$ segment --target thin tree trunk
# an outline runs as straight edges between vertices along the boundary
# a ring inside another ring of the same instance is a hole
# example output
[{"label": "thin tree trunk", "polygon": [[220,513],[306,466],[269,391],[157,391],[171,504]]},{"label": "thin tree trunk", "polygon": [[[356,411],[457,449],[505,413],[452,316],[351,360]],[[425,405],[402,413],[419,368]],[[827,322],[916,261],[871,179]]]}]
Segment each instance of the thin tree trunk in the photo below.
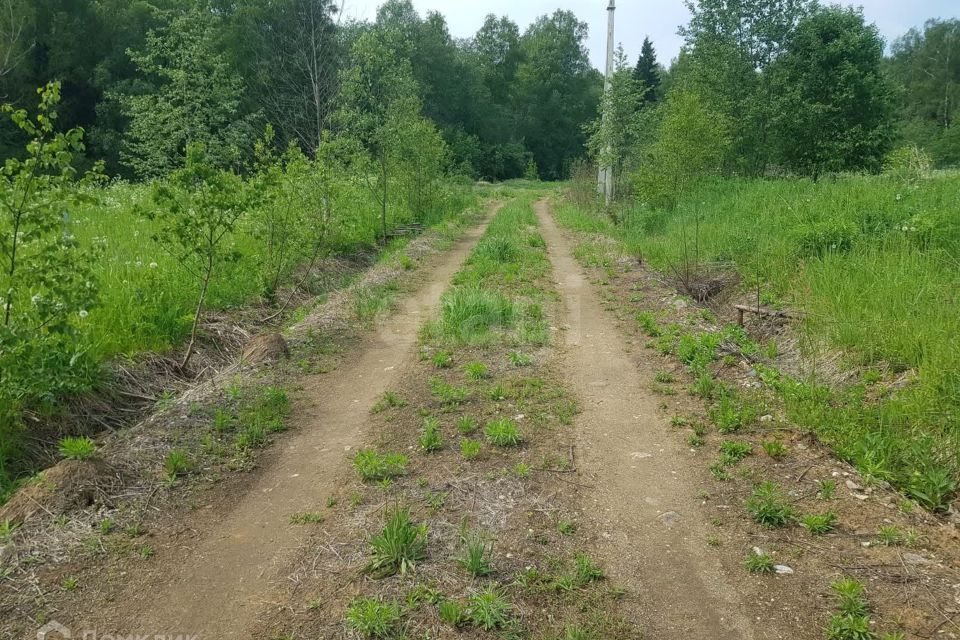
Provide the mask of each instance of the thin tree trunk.
[{"label": "thin tree trunk", "polygon": [[205,274],[195,311],[195,315],[192,326],[191,332],[191,336],[186,353],[181,363],[180,368],[185,370],[192,356],[196,342],[196,338],[205,300],[212,274],[213,266],[213,257],[211,253],[208,257]]}]

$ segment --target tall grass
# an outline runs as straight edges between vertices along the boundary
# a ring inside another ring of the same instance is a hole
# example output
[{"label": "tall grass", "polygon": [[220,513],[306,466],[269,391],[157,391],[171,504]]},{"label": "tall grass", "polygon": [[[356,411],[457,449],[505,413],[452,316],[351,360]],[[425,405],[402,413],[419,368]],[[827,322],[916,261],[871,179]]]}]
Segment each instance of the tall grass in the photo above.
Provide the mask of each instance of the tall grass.
[{"label": "tall grass", "polygon": [[[75,350],[91,357],[78,360],[91,365],[86,373],[91,388],[98,384],[102,364],[116,357],[133,357],[148,352],[164,353],[178,347],[189,335],[199,282],[178,257],[169,253],[153,238],[159,228],[137,212],[148,205],[150,186],[116,183],[96,190],[94,203],[74,214],[69,221],[70,229],[82,245],[101,247],[101,256],[93,268],[100,290],[99,304],[77,326]],[[208,308],[223,311],[266,299],[263,280],[265,239],[258,237],[254,218],[259,212],[250,210],[241,221],[228,243],[240,258],[215,271],[208,295]],[[334,220],[324,248],[328,256],[378,252],[379,206],[360,183],[340,185]],[[11,398],[0,389],[0,505],[15,488],[19,479],[33,471],[22,446],[25,429],[18,416],[24,405],[40,404],[55,405],[59,397],[55,389],[36,389],[37,398]],[[472,189],[449,186],[444,196],[445,209],[418,216],[399,203],[391,209],[390,225],[405,223],[418,218],[426,225],[434,225],[446,239],[454,235],[452,221],[478,200]],[[362,321],[377,311],[385,299],[380,290],[368,307],[359,302],[357,312]],[[289,261],[287,281],[312,258],[308,254]],[[388,256],[397,248],[389,246],[383,255]]]},{"label": "tall grass", "polygon": [[516,343],[543,344],[550,338],[540,304],[542,292],[536,281],[545,275],[549,267],[545,243],[536,228],[537,222],[531,206],[535,196],[527,194],[516,198],[500,210],[490,223],[484,235],[474,248],[463,267],[453,278],[453,286],[442,297],[439,318],[423,327],[423,339],[454,345],[484,345],[496,340],[504,340]]},{"label": "tall grass", "polygon": [[932,479],[946,469],[954,480],[960,475],[960,284],[960,177],[945,175],[910,186],[885,177],[849,176],[814,183],[806,180],[719,180],[691,194],[671,213],[636,205],[622,213],[620,225],[603,216],[586,215],[567,204],[557,212],[562,222],[572,228],[616,237],[628,253],[642,256],[652,265],[667,272],[695,256],[700,262],[728,263],[743,276],[746,288],[759,291],[762,303],[798,308],[810,313],[802,328],[803,334],[845,354],[848,366],[886,368],[900,382],[887,388],[877,388],[869,395],[882,400],[866,402],[868,381],[839,392],[822,386],[815,377],[782,385],[793,419],[815,430],[842,454],[872,475],[895,482],[923,502],[931,482],[949,493],[956,488]]}]

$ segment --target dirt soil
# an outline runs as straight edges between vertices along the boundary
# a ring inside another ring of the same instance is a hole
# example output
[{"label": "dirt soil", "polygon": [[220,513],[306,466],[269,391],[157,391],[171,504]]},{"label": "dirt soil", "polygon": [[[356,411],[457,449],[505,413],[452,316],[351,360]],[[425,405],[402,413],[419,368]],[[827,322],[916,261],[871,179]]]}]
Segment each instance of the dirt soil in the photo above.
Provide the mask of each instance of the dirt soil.
[{"label": "dirt soil", "polygon": [[645,381],[653,376],[651,364],[630,355],[623,336],[573,258],[569,242],[558,230],[544,201],[536,206],[565,307],[566,371],[582,405],[578,434],[579,465],[589,483],[597,487],[585,506],[600,537],[597,542],[605,562],[617,580],[641,594],[643,627],[654,638],[754,638],[750,620],[738,601],[737,585],[728,579],[718,557],[704,543],[710,526],[698,504],[699,480],[689,472],[690,453],[669,433],[669,423],[659,411],[659,400]]}]

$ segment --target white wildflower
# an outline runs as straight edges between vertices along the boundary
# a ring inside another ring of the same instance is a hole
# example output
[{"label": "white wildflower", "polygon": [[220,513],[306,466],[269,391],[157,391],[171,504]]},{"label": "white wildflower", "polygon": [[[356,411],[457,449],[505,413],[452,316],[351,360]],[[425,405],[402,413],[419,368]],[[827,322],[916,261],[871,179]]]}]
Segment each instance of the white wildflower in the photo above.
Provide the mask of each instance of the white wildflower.
[{"label": "white wildflower", "polygon": [[80,309],[79,313],[79,317],[82,319],[87,318],[89,314],[87,310]]},{"label": "white wildflower", "polygon": [[37,305],[42,299],[42,297],[38,294],[34,294],[36,295],[32,296],[31,301],[34,305]]},{"label": "white wildflower", "polygon": [[155,269],[158,268],[158,264],[156,262],[152,262],[148,265],[151,269]]}]

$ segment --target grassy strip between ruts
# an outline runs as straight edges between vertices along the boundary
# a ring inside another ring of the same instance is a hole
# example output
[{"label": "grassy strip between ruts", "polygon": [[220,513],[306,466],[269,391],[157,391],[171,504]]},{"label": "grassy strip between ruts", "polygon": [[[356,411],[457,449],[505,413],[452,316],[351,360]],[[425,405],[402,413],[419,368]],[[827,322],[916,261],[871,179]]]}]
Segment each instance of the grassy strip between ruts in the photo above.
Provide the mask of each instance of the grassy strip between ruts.
[{"label": "grassy strip between ruts", "polygon": [[[760,381],[779,396],[792,422],[812,431],[844,459],[853,462],[868,478],[889,481],[932,511],[946,510],[956,490],[960,464],[955,454],[960,446],[957,424],[960,395],[956,375],[959,354],[952,327],[960,316],[945,311],[956,303],[947,282],[957,280],[943,269],[947,259],[956,256],[956,232],[949,225],[933,230],[915,220],[943,216],[957,184],[937,181],[895,194],[896,189],[867,178],[845,178],[827,186],[798,183],[729,184],[708,188],[700,197],[710,196],[712,202],[700,205],[699,262],[724,259],[747,278],[747,286],[760,289],[764,303],[777,305],[781,299],[814,312],[800,327],[801,342],[815,350],[801,355],[815,362],[817,344],[845,350],[860,366],[854,383],[833,388],[815,373],[796,378],[772,366],[756,365]],[[567,228],[603,235],[624,255],[643,255],[656,267],[672,274],[684,254],[684,233],[690,257],[696,228],[690,209],[671,214],[648,211],[630,212],[621,225],[565,202],[557,208],[557,220]],[[734,328],[703,334],[686,327],[658,327],[657,317],[640,317],[663,350],[677,353],[699,378],[702,394],[713,401],[715,413],[735,422],[762,416],[731,389],[715,388],[704,365],[719,358],[716,347],[733,336],[743,349],[759,354],[762,347]],[[582,261],[604,260],[600,246],[587,241],[577,250]],[[775,199],[790,211],[772,220],[765,217]],[[899,216],[914,219],[915,233],[892,224]],[[876,212],[874,225],[863,219],[865,206]],[[904,300],[915,295],[920,308]]]},{"label": "grassy strip between ruts", "polygon": [[[323,545],[308,571],[313,598],[307,612],[277,614],[269,632],[313,637],[339,633],[344,624],[359,637],[376,639],[431,636],[443,630],[469,634],[497,631],[499,637],[578,638],[640,637],[621,618],[621,608],[630,606],[630,596],[604,582],[602,569],[591,558],[590,531],[579,531],[577,485],[564,482],[564,474],[573,471],[571,422],[577,405],[552,373],[549,320],[556,299],[548,280],[549,262],[531,208],[533,197],[520,197],[499,212],[443,299],[437,319],[424,327],[418,369],[370,409],[379,426],[372,437],[377,447],[359,450],[353,459],[356,483],[328,501],[330,516],[324,522],[324,539],[351,540],[333,554]],[[357,582],[357,571],[369,578]]]}]

